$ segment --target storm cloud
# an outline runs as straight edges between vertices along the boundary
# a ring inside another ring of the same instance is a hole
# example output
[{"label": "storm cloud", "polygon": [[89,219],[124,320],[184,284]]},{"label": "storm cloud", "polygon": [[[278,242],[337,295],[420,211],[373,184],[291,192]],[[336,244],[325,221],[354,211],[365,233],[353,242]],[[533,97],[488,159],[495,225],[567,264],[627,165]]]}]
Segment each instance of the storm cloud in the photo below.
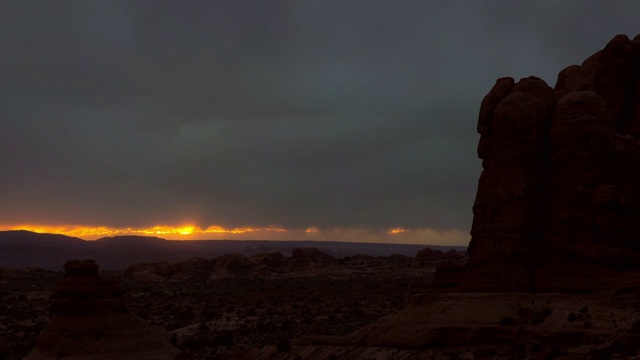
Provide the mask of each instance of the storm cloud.
[{"label": "storm cloud", "polygon": [[476,155],[476,122],[479,103],[498,77],[538,75],[553,86],[557,72],[602,48],[616,33],[639,34],[640,1],[380,1],[4,1],[0,2],[0,167],[0,223],[7,225],[23,223],[104,225],[114,227],[188,223],[231,227],[274,226],[296,230],[368,229],[374,231],[396,228],[468,232],[472,217],[471,208],[481,167]]}]

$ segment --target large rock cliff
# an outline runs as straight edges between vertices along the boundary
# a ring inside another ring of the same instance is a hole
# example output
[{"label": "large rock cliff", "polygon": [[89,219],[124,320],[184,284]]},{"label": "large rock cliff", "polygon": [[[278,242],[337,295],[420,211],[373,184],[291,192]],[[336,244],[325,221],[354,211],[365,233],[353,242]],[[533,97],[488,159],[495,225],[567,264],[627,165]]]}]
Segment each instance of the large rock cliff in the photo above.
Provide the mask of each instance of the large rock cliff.
[{"label": "large rock cliff", "polygon": [[602,286],[622,272],[640,270],[640,130],[640,35],[633,40],[624,35],[618,35],[611,40],[604,49],[592,55],[580,65],[569,66],[559,73],[556,85],[552,88],[539,78],[529,77],[516,82],[511,78],[500,78],[481,103],[477,130],[481,135],[478,152],[483,168],[473,209],[474,217],[469,248],[468,287],[474,287],[524,289],[539,289],[565,287]]}]

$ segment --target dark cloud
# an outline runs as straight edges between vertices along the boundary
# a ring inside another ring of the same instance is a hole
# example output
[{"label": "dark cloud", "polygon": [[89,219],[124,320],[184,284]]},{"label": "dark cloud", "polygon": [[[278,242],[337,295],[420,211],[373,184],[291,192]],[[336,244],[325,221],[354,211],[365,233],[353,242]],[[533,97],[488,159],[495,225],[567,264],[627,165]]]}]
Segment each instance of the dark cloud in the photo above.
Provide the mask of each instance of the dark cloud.
[{"label": "dark cloud", "polygon": [[276,225],[289,228],[393,228],[468,229],[480,164],[476,157],[475,125],[479,103],[497,77],[538,75],[553,85],[558,71],[598,50],[617,33],[635,35],[640,3],[633,1],[389,1],[250,1],[142,2],[120,1],[5,1],[0,3],[0,147],[3,175],[0,179],[0,215],[5,223],[62,223],[120,226],[143,226],[193,221],[203,226]]}]

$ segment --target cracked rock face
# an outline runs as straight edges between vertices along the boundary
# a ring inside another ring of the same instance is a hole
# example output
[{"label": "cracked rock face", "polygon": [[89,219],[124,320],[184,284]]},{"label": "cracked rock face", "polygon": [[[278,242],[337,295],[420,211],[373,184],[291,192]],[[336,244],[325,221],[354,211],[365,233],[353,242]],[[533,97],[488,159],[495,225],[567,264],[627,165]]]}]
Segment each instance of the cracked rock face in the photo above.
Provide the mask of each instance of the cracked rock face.
[{"label": "cracked rock face", "polygon": [[534,76],[516,82],[511,78],[500,78],[482,101],[477,128],[481,136],[477,154],[484,162],[473,209],[474,217],[469,248],[469,272],[486,279],[488,288],[510,288],[531,289],[571,285],[571,278],[582,274],[587,277],[605,275],[609,270],[622,271],[640,270],[640,147],[640,35],[633,40],[624,35],[618,35],[602,50],[589,57],[582,65],[572,65],[561,71],[554,89]]}]

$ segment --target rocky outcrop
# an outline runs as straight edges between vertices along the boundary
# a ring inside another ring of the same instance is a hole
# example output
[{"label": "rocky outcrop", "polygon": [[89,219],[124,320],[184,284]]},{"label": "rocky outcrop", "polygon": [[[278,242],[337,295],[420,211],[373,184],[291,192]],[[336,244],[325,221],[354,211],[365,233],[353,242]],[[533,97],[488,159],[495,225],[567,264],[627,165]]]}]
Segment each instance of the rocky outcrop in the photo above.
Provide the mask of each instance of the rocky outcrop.
[{"label": "rocky outcrop", "polygon": [[145,281],[161,281],[167,276],[173,274],[172,264],[164,261],[159,261],[157,262],[136,264],[132,265],[125,270],[125,277],[138,280]]},{"label": "rocky outcrop", "polygon": [[472,279],[465,284],[497,289],[538,289],[568,287],[586,282],[573,280],[576,276],[589,279],[587,286],[607,286],[610,271],[639,270],[640,256],[640,186],[640,89],[640,35],[633,40],[619,34],[602,50],[590,57],[581,65],[571,65],[560,72],[555,87],[551,88],[542,80],[534,77],[524,78],[517,82],[510,78],[500,78],[481,103],[478,128],[481,138],[477,149],[483,168],[473,209],[474,216],[467,271]]},{"label": "rocky outcrop", "polygon": [[286,257],[280,252],[276,252],[257,254],[249,257],[241,253],[226,254],[213,259],[195,258],[175,263],[161,261],[131,265],[125,272],[124,277],[140,281],[154,282],[159,281],[180,281],[191,280],[202,281],[209,280],[213,281],[230,278],[246,278],[258,277],[262,278],[315,276],[322,275],[322,271],[327,270],[346,271],[344,264],[331,255],[312,247],[294,248],[290,257]]},{"label": "rocky outcrop", "polygon": [[149,263],[134,264],[127,268],[124,274],[125,277],[137,280],[153,282],[156,281],[163,281],[168,278],[178,281],[187,279],[202,280],[206,280],[210,275],[216,264],[216,260],[212,260],[199,257],[194,257],[189,259],[180,261],[175,263],[170,263],[165,261],[161,261]]},{"label": "rocky outcrop", "polygon": [[64,266],[65,273],[62,280],[57,284],[54,290],[51,308],[51,316],[85,316],[127,312],[123,296],[125,291],[117,280],[101,279],[98,275],[98,265],[92,260],[81,261],[77,260],[69,260]]},{"label": "rocky outcrop", "polygon": [[428,247],[419,251],[414,258],[415,264],[419,266],[421,265],[439,263],[445,261],[457,261],[464,262],[467,257],[467,253],[464,251],[457,251],[453,249],[447,251],[435,250]]},{"label": "rocky outcrop", "polygon": [[291,257],[289,260],[289,266],[295,270],[301,270],[311,268],[323,268],[328,266],[337,265],[338,263],[337,259],[331,255],[321,251],[314,247],[308,247],[306,248],[297,248],[293,249]]},{"label": "rocky outcrop", "polygon": [[98,265],[92,260],[70,260],[64,266],[65,273],[63,278],[54,289],[49,322],[38,338],[37,345],[25,359],[90,359],[94,360],[105,359],[173,359],[179,351],[169,344],[168,334],[162,328],[149,325],[129,312],[124,301],[124,290],[117,281],[98,277]]},{"label": "rocky outcrop", "polygon": [[399,311],[382,318],[346,336],[306,336],[292,340],[289,347],[273,346],[252,349],[240,352],[232,359],[373,359],[615,359],[635,358],[640,350],[639,335],[640,327],[637,317],[637,305],[638,287],[628,287],[616,291],[588,294],[524,293],[455,293],[435,292],[415,296],[411,304]]}]

